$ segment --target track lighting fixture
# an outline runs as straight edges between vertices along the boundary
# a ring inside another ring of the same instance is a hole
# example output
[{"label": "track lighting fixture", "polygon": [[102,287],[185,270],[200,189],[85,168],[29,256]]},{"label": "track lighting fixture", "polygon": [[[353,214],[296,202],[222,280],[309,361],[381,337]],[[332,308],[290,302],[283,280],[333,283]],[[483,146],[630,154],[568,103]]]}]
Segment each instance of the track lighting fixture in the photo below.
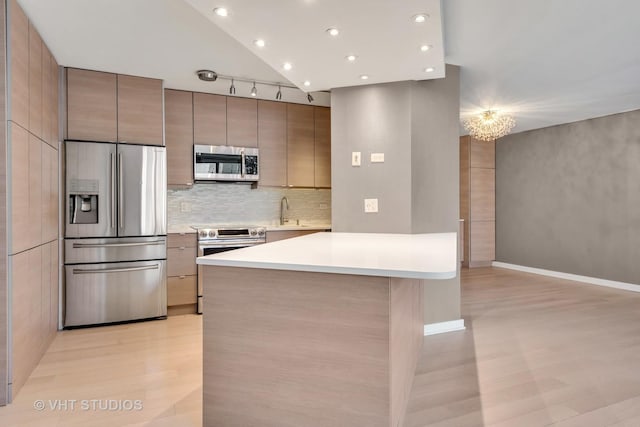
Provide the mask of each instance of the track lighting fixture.
[{"label": "track lighting fixture", "polygon": [[[279,101],[283,99],[282,88],[286,88],[300,90],[303,94],[306,93],[308,102],[310,103],[314,102],[314,98],[308,90],[312,88],[303,91],[300,87],[284,83],[249,79],[238,77],[217,74],[215,71],[202,69],[195,72],[199,79],[211,82],[215,82],[217,80],[226,80],[230,82],[228,93],[231,95],[236,95],[236,88],[235,83],[236,81],[252,85],[250,92],[250,97],[257,97],[258,92],[257,85],[270,86],[277,87],[277,91],[274,98]],[[311,86],[310,81],[306,81],[302,84],[307,87]]]}]

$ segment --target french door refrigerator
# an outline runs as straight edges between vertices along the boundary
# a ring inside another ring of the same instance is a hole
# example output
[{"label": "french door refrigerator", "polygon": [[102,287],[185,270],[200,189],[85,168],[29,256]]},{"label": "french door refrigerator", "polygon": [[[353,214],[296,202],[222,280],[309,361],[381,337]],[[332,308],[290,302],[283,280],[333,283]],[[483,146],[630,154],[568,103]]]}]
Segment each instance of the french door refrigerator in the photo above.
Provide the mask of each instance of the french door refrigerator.
[{"label": "french door refrigerator", "polygon": [[66,199],[65,246],[65,297],[64,328],[162,317],[167,315],[166,270],[166,154],[165,147],[91,142],[65,141],[65,195]]}]

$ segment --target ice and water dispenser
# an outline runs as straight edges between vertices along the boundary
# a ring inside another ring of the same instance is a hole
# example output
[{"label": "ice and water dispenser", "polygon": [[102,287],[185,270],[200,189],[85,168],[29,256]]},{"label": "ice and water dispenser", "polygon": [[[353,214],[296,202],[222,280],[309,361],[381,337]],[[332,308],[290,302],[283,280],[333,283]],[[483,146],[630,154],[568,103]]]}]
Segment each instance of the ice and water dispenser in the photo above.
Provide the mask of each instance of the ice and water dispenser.
[{"label": "ice and water dispenser", "polygon": [[69,217],[71,224],[97,224],[99,220],[98,211],[99,197],[98,184],[98,180],[72,180],[70,189],[68,193],[70,213]]}]

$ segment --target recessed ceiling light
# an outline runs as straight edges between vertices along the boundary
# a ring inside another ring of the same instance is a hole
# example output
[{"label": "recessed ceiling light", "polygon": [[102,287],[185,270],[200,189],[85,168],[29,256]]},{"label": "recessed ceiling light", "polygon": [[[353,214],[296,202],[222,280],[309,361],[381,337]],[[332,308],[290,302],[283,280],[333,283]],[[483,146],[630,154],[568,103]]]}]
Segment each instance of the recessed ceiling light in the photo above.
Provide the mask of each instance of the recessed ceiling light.
[{"label": "recessed ceiling light", "polygon": [[368,75],[364,74],[362,75],[360,75],[360,79],[365,80],[366,80],[370,77]]},{"label": "recessed ceiling light", "polygon": [[330,28],[326,30],[327,33],[332,36],[337,36],[339,34],[339,30],[336,28]]},{"label": "recessed ceiling light", "polygon": [[424,45],[420,46],[420,50],[423,52],[426,52],[430,50],[432,46],[424,44],[426,45]]},{"label": "recessed ceiling light", "polygon": [[303,85],[308,87],[309,86],[311,85],[311,82],[307,80],[305,81],[304,81]]},{"label": "recessed ceiling light", "polygon": [[288,62],[285,62],[283,65],[283,69],[288,71],[292,69],[292,64]]},{"label": "recessed ceiling light", "polygon": [[429,19],[429,15],[424,13],[419,14],[415,15],[412,17],[413,21],[417,23],[421,23],[425,22],[428,17]]},{"label": "recessed ceiling light", "polygon": [[354,62],[357,58],[357,56],[352,54],[350,55],[348,55],[344,58],[350,62]]},{"label": "recessed ceiling light", "polygon": [[265,41],[262,39],[257,39],[255,40],[254,41],[254,45],[261,48],[265,46]]},{"label": "recessed ceiling light", "polygon": [[228,15],[228,11],[226,8],[222,7],[217,7],[213,9],[213,10],[216,15],[223,17],[227,17]]},{"label": "recessed ceiling light", "polygon": [[430,73],[434,71],[434,68],[432,67],[428,67],[424,69],[425,72]]}]

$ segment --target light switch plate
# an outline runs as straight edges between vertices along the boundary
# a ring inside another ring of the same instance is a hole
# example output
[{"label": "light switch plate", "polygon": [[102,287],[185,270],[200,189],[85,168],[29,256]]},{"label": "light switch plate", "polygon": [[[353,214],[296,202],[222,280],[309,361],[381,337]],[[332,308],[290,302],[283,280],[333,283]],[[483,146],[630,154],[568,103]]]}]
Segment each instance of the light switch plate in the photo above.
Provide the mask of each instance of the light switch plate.
[{"label": "light switch plate", "polygon": [[384,161],[384,153],[371,153],[370,158],[371,162],[374,163],[383,163]]},{"label": "light switch plate", "polygon": [[361,164],[361,152],[352,152],[352,166],[360,166]]},{"label": "light switch plate", "polygon": [[379,199],[376,198],[372,199],[364,199],[364,209],[365,213],[377,213],[378,211],[378,200]]}]

